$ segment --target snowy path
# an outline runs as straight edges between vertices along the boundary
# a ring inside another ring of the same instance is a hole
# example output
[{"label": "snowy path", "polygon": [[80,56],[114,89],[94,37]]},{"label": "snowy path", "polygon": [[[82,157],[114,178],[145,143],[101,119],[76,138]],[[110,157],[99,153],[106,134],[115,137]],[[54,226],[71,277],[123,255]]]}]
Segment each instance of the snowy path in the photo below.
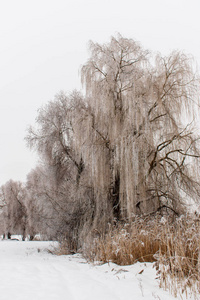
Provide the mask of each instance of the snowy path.
[{"label": "snowy path", "polygon": [[[46,249],[51,248],[51,243],[47,242],[28,242],[2,241],[0,244],[0,300],[54,300],[125,300],[156,299],[167,300],[175,299],[168,293],[158,288],[158,281],[154,279],[156,278],[155,269],[152,268],[152,264],[144,264],[138,263],[132,266],[121,267],[114,264],[107,264],[99,266],[95,266],[87,263],[80,255],[66,256],[56,256],[48,253]],[[138,273],[143,270],[142,274]]]}]

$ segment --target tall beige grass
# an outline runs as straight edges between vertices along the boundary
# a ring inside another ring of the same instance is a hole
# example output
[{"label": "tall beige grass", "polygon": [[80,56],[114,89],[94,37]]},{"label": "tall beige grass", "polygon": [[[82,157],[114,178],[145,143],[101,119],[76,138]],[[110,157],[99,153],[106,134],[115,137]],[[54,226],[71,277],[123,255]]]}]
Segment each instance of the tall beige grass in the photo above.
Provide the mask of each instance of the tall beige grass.
[{"label": "tall beige grass", "polygon": [[[135,217],[134,223],[118,224],[114,226],[110,225],[107,233],[103,235],[95,228],[88,236],[83,247],[80,250],[85,258],[89,261],[98,261],[102,263],[113,262],[119,265],[129,265],[138,262],[154,262],[153,266],[157,269],[157,275],[160,280],[160,287],[170,291],[175,296],[181,299],[183,294],[187,296],[192,293],[198,300],[200,296],[200,217],[196,215],[185,215],[178,218],[166,216],[154,215],[150,217]],[[76,246],[64,241],[56,253],[61,255],[73,253]]]},{"label": "tall beige grass", "polygon": [[192,293],[197,296],[200,291],[200,218],[197,216],[193,217],[189,216],[184,216],[172,220],[167,217],[153,216],[155,217],[135,218],[135,221],[130,224],[119,225],[114,227],[110,227],[109,231],[104,236],[92,237],[88,240],[83,249],[83,253],[88,260],[93,261],[100,261],[104,263],[111,261],[120,265],[128,265],[133,264],[138,261],[143,262],[153,262],[158,272],[160,279],[160,286],[169,290],[175,296],[181,297],[182,294],[188,295],[188,293]]}]

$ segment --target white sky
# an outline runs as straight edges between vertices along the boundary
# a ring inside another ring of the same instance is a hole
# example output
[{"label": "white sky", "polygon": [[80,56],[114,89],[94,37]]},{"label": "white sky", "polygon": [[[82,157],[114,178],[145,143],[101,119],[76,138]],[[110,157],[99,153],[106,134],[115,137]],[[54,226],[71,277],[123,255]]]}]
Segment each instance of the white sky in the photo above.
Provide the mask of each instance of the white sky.
[{"label": "white sky", "polygon": [[109,41],[110,36],[119,32],[125,37],[140,41],[145,48],[167,54],[174,49],[179,49],[192,54],[200,67],[200,0],[86,0],[0,0],[0,185],[11,179],[25,181],[27,173],[35,166],[36,156],[27,149],[24,139],[28,125],[34,124],[38,109],[44,104],[53,99],[55,94],[62,90],[67,92],[81,88],[79,72],[81,65],[85,63],[89,56],[88,49],[88,41],[92,40],[100,43]]}]

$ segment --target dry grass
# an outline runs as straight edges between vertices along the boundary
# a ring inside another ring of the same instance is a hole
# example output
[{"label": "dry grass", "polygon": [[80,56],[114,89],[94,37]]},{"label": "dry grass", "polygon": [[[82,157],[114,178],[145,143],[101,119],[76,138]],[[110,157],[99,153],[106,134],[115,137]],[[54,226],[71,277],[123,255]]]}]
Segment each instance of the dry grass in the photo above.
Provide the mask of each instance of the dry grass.
[{"label": "dry grass", "polygon": [[200,283],[200,217],[191,218],[187,216],[183,216],[172,221],[166,218],[157,216],[153,218],[136,218],[133,223],[111,228],[106,235],[94,238],[87,242],[83,250],[85,256],[89,261],[113,262],[119,265],[129,265],[138,261],[143,262],[155,262],[154,266],[156,267],[160,278],[160,286],[171,291],[175,296],[190,292],[197,295],[200,291],[199,281]]},{"label": "dry grass", "polygon": [[[89,261],[98,261],[104,263],[111,261],[119,265],[129,265],[138,262],[154,262],[154,267],[156,267],[157,275],[160,279],[160,287],[169,290],[175,296],[181,298],[183,293],[187,296],[191,292],[198,299],[200,291],[200,216],[183,216],[179,218],[172,218],[157,216],[149,217],[136,217],[134,222],[130,224],[126,224],[114,226],[110,226],[108,231],[105,235],[101,235],[98,230],[94,230],[89,234],[85,243],[81,250],[85,258]],[[64,241],[57,250],[56,254],[61,255],[74,253],[74,249],[77,249],[76,245]]]},{"label": "dry grass", "polygon": [[84,248],[84,253],[87,258],[91,261],[97,260],[105,263],[111,261],[119,265],[129,265],[134,263],[138,261],[144,262],[151,262],[155,261],[154,254],[159,250],[160,244],[159,238],[157,238],[158,232],[146,231],[147,224],[141,219],[131,224],[127,224],[116,228],[110,228],[109,232],[104,236],[93,239],[93,242],[88,244]]},{"label": "dry grass", "polygon": [[68,255],[75,254],[77,251],[74,250],[74,245],[72,245],[70,241],[70,244],[69,241],[65,240],[64,240],[60,242],[58,247],[57,247],[53,250],[53,254],[61,256],[59,255]]}]

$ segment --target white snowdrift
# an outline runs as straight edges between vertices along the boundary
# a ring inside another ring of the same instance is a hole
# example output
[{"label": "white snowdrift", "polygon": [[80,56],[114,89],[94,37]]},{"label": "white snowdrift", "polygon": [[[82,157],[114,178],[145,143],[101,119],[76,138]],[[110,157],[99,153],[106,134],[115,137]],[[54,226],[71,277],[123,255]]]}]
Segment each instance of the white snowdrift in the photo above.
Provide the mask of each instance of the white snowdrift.
[{"label": "white snowdrift", "polygon": [[3,300],[52,300],[50,299],[59,300],[122,300],[159,299],[164,300],[175,299],[169,293],[160,289],[158,279],[156,279],[156,271],[149,262],[146,264],[140,263],[130,266],[121,267],[114,264],[95,265],[87,263],[80,255],[56,256],[48,253],[47,249],[50,249],[56,243],[46,242],[42,242],[0,241],[0,299]]}]

